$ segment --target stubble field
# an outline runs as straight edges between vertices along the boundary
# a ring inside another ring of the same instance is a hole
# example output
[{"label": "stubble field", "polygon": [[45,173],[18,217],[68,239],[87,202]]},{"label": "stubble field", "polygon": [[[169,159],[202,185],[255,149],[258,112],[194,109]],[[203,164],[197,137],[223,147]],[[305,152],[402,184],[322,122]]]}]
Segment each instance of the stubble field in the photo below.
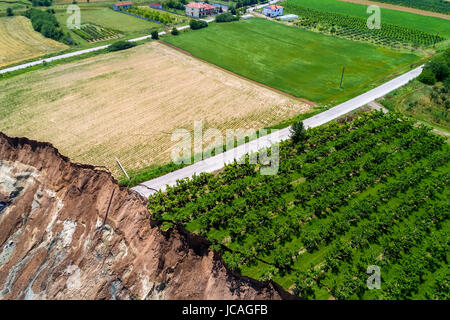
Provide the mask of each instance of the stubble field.
[{"label": "stubble field", "polygon": [[115,162],[115,157],[119,158],[126,169],[137,169],[153,164],[161,164],[169,161],[172,147],[171,134],[177,128],[193,129],[194,120],[202,120],[204,129],[215,128],[222,130],[237,128],[261,128],[275,124],[309,110],[308,105],[224,72],[158,43],[154,42],[125,51],[103,55],[47,69],[25,74],[0,82],[0,130],[11,136],[22,136],[52,143],[64,154],[79,162],[107,166],[116,177],[121,174]]},{"label": "stubble field", "polygon": [[20,16],[16,16],[14,17],[6,17],[0,18],[0,67],[16,63],[20,61],[34,58],[43,55],[63,50],[69,47],[51,39],[46,38],[41,34],[33,30],[31,23],[27,18]]}]

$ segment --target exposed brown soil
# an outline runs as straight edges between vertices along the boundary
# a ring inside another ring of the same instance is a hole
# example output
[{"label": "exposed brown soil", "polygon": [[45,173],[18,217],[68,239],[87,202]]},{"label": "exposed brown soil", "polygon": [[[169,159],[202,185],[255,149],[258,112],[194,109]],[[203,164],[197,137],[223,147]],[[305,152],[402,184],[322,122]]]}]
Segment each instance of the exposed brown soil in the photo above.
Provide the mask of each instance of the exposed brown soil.
[{"label": "exposed brown soil", "polygon": [[445,14],[413,8],[396,5],[385,3],[372,1],[362,0],[338,0],[340,1],[353,3],[366,5],[370,6],[371,5],[376,5],[382,8],[412,13],[425,16],[435,17],[447,20],[450,20],[450,16]]},{"label": "exposed brown soil", "polygon": [[110,174],[92,166],[72,163],[50,144],[33,141],[23,138],[9,138],[0,132],[0,201],[7,206],[0,209],[0,299],[270,299],[293,298],[274,283],[263,283],[237,275],[227,270],[219,255],[209,251],[206,241],[179,228],[163,232],[151,221],[144,199],[132,191],[119,187]]}]

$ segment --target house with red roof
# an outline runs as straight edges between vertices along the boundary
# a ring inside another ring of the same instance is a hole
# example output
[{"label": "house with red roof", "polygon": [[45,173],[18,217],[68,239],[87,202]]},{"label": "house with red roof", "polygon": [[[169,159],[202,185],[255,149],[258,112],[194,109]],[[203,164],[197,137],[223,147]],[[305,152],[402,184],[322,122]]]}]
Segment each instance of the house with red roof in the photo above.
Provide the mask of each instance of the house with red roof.
[{"label": "house with red roof", "polygon": [[162,4],[156,3],[150,3],[150,8],[162,10],[160,9],[164,9],[163,8]]},{"label": "house with red roof", "polygon": [[131,8],[132,4],[132,2],[121,2],[113,4],[113,10],[116,11],[125,10]]},{"label": "house with red roof", "polygon": [[283,6],[277,5],[268,5],[270,6],[265,6],[262,13],[267,16],[270,17],[282,16],[283,14]]},{"label": "house with red roof", "polygon": [[187,16],[196,18],[200,18],[210,16],[215,14],[218,13],[218,8],[214,6],[207,3],[203,3],[191,2],[189,4],[185,5],[185,11]]}]

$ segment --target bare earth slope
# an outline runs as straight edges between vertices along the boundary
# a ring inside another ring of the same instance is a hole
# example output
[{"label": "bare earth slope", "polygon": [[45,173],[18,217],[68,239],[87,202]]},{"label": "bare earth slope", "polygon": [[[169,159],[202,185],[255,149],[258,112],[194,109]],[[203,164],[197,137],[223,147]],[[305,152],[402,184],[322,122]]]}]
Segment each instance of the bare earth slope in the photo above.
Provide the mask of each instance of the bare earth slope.
[{"label": "bare earth slope", "polygon": [[181,230],[163,232],[150,221],[144,199],[131,191],[119,188],[110,174],[87,165],[73,164],[49,144],[32,141],[25,138],[9,138],[0,132],[0,299],[278,299],[292,297],[272,283],[262,283],[233,274],[226,269],[220,257],[207,249],[203,240]]}]

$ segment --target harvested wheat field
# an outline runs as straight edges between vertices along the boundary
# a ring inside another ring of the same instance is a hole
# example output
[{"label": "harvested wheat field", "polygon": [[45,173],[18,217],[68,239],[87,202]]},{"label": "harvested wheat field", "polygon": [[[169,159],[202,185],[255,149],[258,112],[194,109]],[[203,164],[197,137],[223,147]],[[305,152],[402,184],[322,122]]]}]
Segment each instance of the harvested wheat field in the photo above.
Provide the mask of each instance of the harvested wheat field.
[{"label": "harvested wheat field", "polygon": [[177,127],[192,130],[194,121],[203,121],[203,128],[217,128],[221,130],[241,128],[260,128],[278,123],[310,109],[308,105],[225,72],[156,42],[152,42],[124,51],[106,54],[79,61],[20,75],[0,82],[0,130],[11,136],[26,136],[32,139],[51,142],[64,154],[76,161],[108,167],[116,177],[121,174],[115,162],[115,156],[119,158],[126,169],[136,169],[153,164],[161,164],[169,161],[172,147],[171,134]]},{"label": "harvested wheat field", "polygon": [[60,51],[69,48],[66,45],[51,39],[45,37],[41,34],[33,30],[30,20],[22,16],[15,16],[13,17],[4,17],[0,18],[0,67],[16,63],[25,60],[30,59],[51,53]]}]

